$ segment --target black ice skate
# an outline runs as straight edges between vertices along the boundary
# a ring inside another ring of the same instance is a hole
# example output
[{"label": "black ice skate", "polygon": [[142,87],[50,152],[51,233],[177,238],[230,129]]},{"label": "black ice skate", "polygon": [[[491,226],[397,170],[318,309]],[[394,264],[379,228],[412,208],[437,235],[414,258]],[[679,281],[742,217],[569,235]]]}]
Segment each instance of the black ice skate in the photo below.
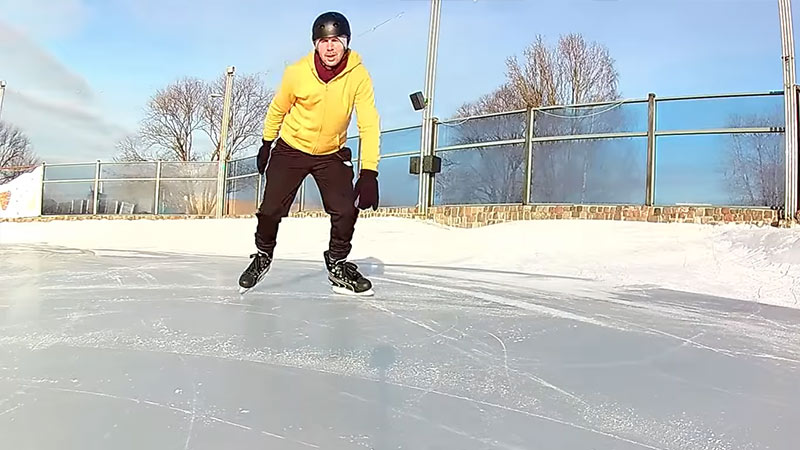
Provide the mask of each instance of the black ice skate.
[{"label": "black ice skate", "polygon": [[258,252],[249,256],[252,260],[248,267],[244,271],[239,278],[240,294],[244,294],[251,289],[262,280],[270,268],[272,260],[270,256],[262,252]]},{"label": "black ice skate", "polygon": [[329,256],[329,251],[324,251],[324,257],[329,279],[332,284],[332,290],[337,293],[346,295],[369,296],[374,295],[371,282],[360,273],[356,265],[343,259],[341,260],[334,260]]}]

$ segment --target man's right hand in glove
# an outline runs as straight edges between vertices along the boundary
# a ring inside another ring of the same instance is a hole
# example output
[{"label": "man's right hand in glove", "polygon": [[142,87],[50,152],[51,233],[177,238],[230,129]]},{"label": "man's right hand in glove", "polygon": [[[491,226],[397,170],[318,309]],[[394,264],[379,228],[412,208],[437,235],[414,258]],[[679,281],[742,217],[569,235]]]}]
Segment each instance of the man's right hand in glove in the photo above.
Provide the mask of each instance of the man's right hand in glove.
[{"label": "man's right hand in glove", "polygon": [[259,174],[264,174],[268,162],[273,141],[267,141],[262,139],[262,145],[259,149],[257,160],[257,167]]}]

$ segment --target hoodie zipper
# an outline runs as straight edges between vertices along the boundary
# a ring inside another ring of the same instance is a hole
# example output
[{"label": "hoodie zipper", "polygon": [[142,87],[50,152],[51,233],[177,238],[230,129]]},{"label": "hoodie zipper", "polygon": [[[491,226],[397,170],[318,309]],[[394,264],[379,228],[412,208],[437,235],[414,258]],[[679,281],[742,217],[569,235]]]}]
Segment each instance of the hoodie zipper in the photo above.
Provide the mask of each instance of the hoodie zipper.
[{"label": "hoodie zipper", "polygon": [[312,61],[312,70],[317,80],[324,85],[323,100],[323,113],[321,122],[317,131],[317,136],[312,153],[313,154],[318,153],[322,130],[326,120],[329,92],[329,85],[345,75],[348,72],[356,66],[351,67],[347,67],[339,74],[327,83],[322,81],[317,73]]},{"label": "hoodie zipper", "polygon": [[321,136],[321,132],[326,120],[328,101],[328,93],[329,83],[324,83],[324,90],[322,104],[323,102],[323,112],[322,119],[320,122],[319,128],[315,145],[314,153],[317,153],[320,143]]}]

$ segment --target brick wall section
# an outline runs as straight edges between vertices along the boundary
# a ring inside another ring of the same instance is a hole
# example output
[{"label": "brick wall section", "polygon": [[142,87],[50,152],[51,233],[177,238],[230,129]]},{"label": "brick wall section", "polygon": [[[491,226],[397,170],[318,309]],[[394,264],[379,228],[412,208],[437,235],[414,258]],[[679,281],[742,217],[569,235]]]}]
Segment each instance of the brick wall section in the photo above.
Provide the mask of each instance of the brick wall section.
[{"label": "brick wall section", "polygon": [[[762,226],[769,225],[778,226],[778,211],[768,209],[752,208],[692,207],[685,206],[675,207],[652,207],[633,205],[599,206],[587,205],[494,205],[492,206],[447,206],[430,208],[428,218],[440,224],[457,227],[470,228],[517,220],[551,220],[558,219],[640,221],[659,223],[673,222],[682,223],[711,224],[736,223]],[[416,212],[416,208],[381,208],[377,211],[362,211],[360,217],[399,217],[421,219],[426,218]],[[292,217],[327,217],[323,211],[305,211],[292,213]]]},{"label": "brick wall section", "polygon": [[551,220],[556,219],[642,221],[661,223],[668,222],[708,224],[720,224],[727,223],[750,224],[761,226],[768,225],[779,225],[777,211],[768,209],[746,208],[668,207],[627,206],[559,205],[499,205],[497,206],[471,206],[437,207],[431,209],[432,219],[441,224],[452,226],[470,228],[517,220]]},{"label": "brick wall section", "polygon": [[141,214],[133,215],[50,215],[37,217],[15,218],[11,219],[5,218],[0,218],[0,222],[37,222],[66,221],[91,220],[101,219],[106,220],[197,220],[215,218],[212,216],[207,216],[199,215],[195,216],[183,215],[163,215]]},{"label": "brick wall section", "polygon": [[[361,218],[378,217],[396,217],[414,219],[426,219],[424,215],[418,213],[417,209],[413,207],[393,207],[389,208],[380,208],[376,211],[369,209],[364,211],[360,211],[359,216]],[[323,211],[300,211],[289,214],[292,217],[327,217],[327,213]]]},{"label": "brick wall section", "polygon": [[[652,207],[632,205],[600,206],[586,205],[494,205],[492,206],[446,206],[430,208],[428,217],[418,214],[416,208],[381,208],[377,211],[368,210],[361,212],[360,217],[397,217],[415,219],[429,219],[443,225],[465,228],[472,228],[510,221],[523,220],[611,220],[665,223],[669,222],[707,224],[723,224],[727,223],[746,224],[761,226],[788,226],[787,221],[780,221],[776,210],[755,208],[692,207],[687,206],[673,207]],[[163,216],[145,215],[123,216],[118,215],[104,216],[48,216],[33,218],[11,219],[0,219],[2,221],[29,222],[34,221],[102,219],[128,220],[146,219],[151,220],[196,219],[212,218],[208,216]],[[290,217],[328,217],[324,211],[303,211],[290,213]],[[250,214],[236,217],[254,217]]]}]

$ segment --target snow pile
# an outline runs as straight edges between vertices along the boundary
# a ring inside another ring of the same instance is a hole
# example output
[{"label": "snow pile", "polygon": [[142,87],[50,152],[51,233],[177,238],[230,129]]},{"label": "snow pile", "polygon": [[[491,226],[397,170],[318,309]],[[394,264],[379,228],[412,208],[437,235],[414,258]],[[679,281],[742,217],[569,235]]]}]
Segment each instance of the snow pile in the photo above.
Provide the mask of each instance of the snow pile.
[{"label": "snow pile", "polygon": [[[351,259],[375,258],[386,264],[411,264],[490,269],[594,279],[612,290],[645,285],[751,301],[800,308],[800,230],[761,228],[737,225],[714,226],[605,221],[520,221],[473,229],[460,229],[401,218],[371,218],[358,220]],[[0,244],[46,244],[93,250],[108,249],[171,252],[239,256],[245,258],[252,252],[256,219],[103,221],[94,220],[17,223],[0,223]],[[325,218],[286,218],[281,224],[276,259],[320,260],[328,241],[329,221]]]}]

